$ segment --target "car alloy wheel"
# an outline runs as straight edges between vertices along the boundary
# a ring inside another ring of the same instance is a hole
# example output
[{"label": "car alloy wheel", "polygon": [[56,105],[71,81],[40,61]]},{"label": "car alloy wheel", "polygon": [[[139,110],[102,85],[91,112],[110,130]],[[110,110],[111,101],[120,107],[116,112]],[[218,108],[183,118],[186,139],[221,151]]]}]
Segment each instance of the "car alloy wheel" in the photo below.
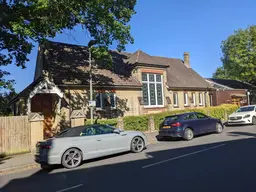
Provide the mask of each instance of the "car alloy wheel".
[{"label": "car alloy wheel", "polygon": [[218,133],[222,133],[223,129],[222,125],[219,123],[217,123],[216,126],[216,132]]},{"label": "car alloy wheel", "polygon": [[62,159],[62,164],[64,167],[69,169],[74,168],[80,165],[82,161],[82,156],[81,152],[77,149],[76,148],[72,148],[68,150],[63,154]]},{"label": "car alloy wheel", "polygon": [[186,130],[185,128],[184,139],[188,141],[193,139],[194,135],[193,130],[192,130],[189,128],[187,128]]},{"label": "car alloy wheel", "polygon": [[135,153],[139,153],[139,152],[143,151],[144,147],[145,147],[144,140],[140,137],[135,137],[132,139],[131,146],[131,151]]},{"label": "car alloy wheel", "polygon": [[255,125],[256,125],[256,117],[253,117],[252,120],[252,124]]}]

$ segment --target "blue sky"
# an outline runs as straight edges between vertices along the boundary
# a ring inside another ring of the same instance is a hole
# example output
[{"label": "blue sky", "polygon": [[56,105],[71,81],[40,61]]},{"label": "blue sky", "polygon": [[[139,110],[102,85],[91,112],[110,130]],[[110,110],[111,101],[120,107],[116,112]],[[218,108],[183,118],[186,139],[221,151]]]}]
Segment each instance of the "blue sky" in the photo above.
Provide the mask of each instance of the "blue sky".
[{"label": "blue sky", "polygon": [[[137,14],[134,15],[130,23],[132,28],[131,32],[135,40],[134,44],[126,46],[126,51],[130,52],[134,52],[139,49],[151,55],[162,56],[177,58],[183,58],[183,53],[187,51],[190,55],[192,68],[204,77],[210,77],[216,68],[222,64],[220,60],[221,54],[220,46],[222,40],[224,40],[238,28],[245,28],[249,25],[255,24],[256,12],[256,0],[217,0],[213,1],[197,0],[138,0],[136,7]],[[23,70],[11,65],[6,68],[13,74],[9,77],[16,79],[16,83],[15,87],[18,92],[25,88],[29,84],[33,81],[37,52],[37,45],[29,56],[30,60],[27,64],[27,68]],[[77,26],[72,32],[72,37],[65,34],[59,35],[52,40],[56,41],[84,45],[88,44],[88,38],[84,32]]]}]

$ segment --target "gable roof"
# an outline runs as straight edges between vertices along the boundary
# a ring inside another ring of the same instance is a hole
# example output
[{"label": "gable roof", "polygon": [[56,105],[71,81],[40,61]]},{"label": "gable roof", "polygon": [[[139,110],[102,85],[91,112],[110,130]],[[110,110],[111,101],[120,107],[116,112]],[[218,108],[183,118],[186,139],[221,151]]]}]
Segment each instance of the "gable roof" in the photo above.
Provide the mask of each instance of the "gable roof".
[{"label": "gable roof", "polygon": [[205,89],[210,88],[209,82],[208,84],[204,78],[203,78],[191,68],[188,68],[188,67],[184,65],[183,61],[179,59],[169,59],[170,66],[167,70],[167,83],[168,87],[173,88],[200,88]]},{"label": "gable roof", "polygon": [[[47,70],[51,75],[56,85],[69,85],[73,84],[80,85],[89,85],[89,72],[88,74],[89,66],[88,59],[89,55],[87,47],[62,43],[48,41],[48,42],[44,48],[45,49],[43,57],[43,70]],[[93,74],[93,83],[102,86],[142,86],[135,78],[131,76],[131,71],[127,65],[124,61],[129,54],[125,53],[120,53],[116,51],[110,51],[113,60],[113,64],[111,68],[106,64],[102,62],[101,64],[97,63],[98,67],[94,69]]]},{"label": "gable roof", "polygon": [[[103,63],[99,64],[97,62],[97,69],[94,70],[93,79],[93,84],[101,86],[122,86],[141,87],[140,81],[134,78],[131,74],[133,67],[142,64],[146,64],[146,66],[158,67],[162,68],[162,67],[166,68],[167,74],[167,86],[170,88],[202,88],[204,89],[209,88],[209,85],[204,78],[203,78],[192,69],[185,66],[183,61],[179,59],[168,58],[166,57],[152,56],[143,52],[144,51],[139,50],[134,53],[120,52],[110,50],[109,52],[112,56],[113,61],[111,69]],[[47,41],[49,42],[44,47],[45,51],[43,51],[43,65],[42,70],[47,70],[51,74],[55,84],[58,85],[89,85],[88,62],[88,47],[76,45]]]},{"label": "gable roof", "polygon": [[237,80],[227,79],[220,79],[208,78],[206,79],[215,83],[229,87],[233,89],[241,89],[256,90],[256,86],[253,85],[248,83]]},{"label": "gable roof", "polygon": [[151,56],[140,50],[137,51],[130,55],[128,59],[126,60],[128,64],[141,64],[158,65],[167,66],[168,68],[168,62],[162,62],[162,60],[160,60],[153,56]]}]

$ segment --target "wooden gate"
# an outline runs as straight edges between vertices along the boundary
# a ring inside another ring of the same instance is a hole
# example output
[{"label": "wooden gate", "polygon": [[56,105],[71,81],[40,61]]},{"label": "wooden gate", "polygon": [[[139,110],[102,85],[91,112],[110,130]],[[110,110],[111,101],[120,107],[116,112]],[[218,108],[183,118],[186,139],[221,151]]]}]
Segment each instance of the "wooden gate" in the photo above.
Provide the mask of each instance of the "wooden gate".
[{"label": "wooden gate", "polygon": [[19,153],[28,152],[30,151],[30,124],[27,116],[12,116],[10,117],[0,117],[0,153],[15,154]]}]

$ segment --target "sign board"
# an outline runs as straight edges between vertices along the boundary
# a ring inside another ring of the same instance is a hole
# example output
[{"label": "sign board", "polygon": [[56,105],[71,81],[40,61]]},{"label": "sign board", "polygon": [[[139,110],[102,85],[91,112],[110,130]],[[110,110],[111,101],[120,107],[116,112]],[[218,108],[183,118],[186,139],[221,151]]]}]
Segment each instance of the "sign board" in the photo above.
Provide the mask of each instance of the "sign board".
[{"label": "sign board", "polygon": [[89,107],[95,107],[96,105],[96,101],[89,101]]}]

